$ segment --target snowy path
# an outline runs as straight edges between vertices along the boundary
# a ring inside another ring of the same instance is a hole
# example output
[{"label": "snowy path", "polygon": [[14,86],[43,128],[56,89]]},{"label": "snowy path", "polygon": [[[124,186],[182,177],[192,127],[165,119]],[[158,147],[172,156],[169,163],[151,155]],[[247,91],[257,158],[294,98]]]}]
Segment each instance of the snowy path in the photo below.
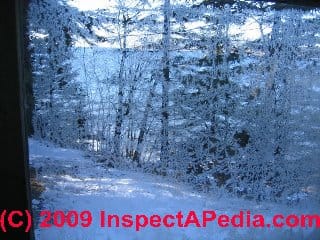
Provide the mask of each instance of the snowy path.
[{"label": "snowy path", "polygon": [[[41,206],[38,201],[34,201],[34,207],[51,210],[78,211],[89,210],[93,216],[93,222],[89,228],[83,228],[79,227],[73,228],[66,227],[62,228],[36,229],[37,240],[145,240],[182,240],[187,239],[216,240],[249,239],[254,240],[263,239],[262,236],[269,236],[265,239],[311,239],[310,230],[297,231],[285,230],[270,231],[272,229],[246,229],[220,228],[214,223],[210,224],[205,228],[197,228],[193,227],[181,228],[176,227],[172,228],[154,228],[148,227],[137,232],[133,228],[129,229],[119,228],[99,228],[99,213],[102,209],[108,214],[116,214],[120,215],[127,214],[145,214],[149,216],[156,214],[162,215],[169,214],[176,214],[180,211],[187,213],[192,210],[196,211],[200,215],[203,210],[215,210],[217,214],[238,214],[240,210],[249,210],[253,213],[265,214],[267,217],[279,213],[292,213],[293,209],[289,207],[269,204],[259,204],[237,199],[231,199],[215,196],[210,196],[194,192],[190,187],[165,180],[161,177],[139,173],[111,169],[107,170],[90,158],[84,157],[84,153],[74,150],[58,148],[40,143],[30,139],[30,162],[38,171],[39,179],[45,183],[46,189],[42,196]],[[294,213],[312,213],[312,209],[305,208],[296,209]],[[312,236],[315,240],[320,238],[319,232],[313,232]]]}]

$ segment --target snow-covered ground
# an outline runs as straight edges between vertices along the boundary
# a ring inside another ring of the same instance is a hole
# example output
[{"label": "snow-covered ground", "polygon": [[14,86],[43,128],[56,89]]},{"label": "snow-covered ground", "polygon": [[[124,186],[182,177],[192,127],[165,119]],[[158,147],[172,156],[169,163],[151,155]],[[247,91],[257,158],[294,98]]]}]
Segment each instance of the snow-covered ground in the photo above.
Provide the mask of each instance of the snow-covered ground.
[{"label": "snow-covered ground", "polygon": [[264,214],[267,222],[276,214],[319,214],[319,208],[307,201],[289,206],[271,203],[259,203],[227,197],[220,194],[209,195],[197,193],[190,187],[159,176],[155,176],[142,173],[111,169],[107,169],[86,154],[77,150],[58,148],[49,143],[39,142],[31,138],[29,142],[30,154],[30,164],[38,170],[38,180],[45,184],[46,190],[42,193],[41,198],[33,201],[33,206],[36,213],[40,210],[60,210],[67,211],[74,210],[79,211],[89,210],[93,216],[93,222],[89,228],[75,227],[52,228],[42,229],[37,224],[36,229],[37,240],[131,240],[179,240],[190,239],[231,240],[248,239],[252,240],[265,239],[297,239],[301,240],[308,239],[316,240],[320,238],[320,230],[302,229],[282,229],[266,228],[262,229],[244,228],[219,228],[216,222],[208,224],[207,228],[198,228],[191,226],[184,228],[175,227],[171,228],[162,227],[158,228],[146,227],[137,232],[134,228],[99,228],[99,213],[102,209],[108,214],[116,214],[120,215],[127,214],[145,214],[149,216],[156,214],[160,215],[171,214],[176,215],[180,210],[185,214],[192,210],[196,211],[200,216],[203,210],[215,210],[217,214],[226,214],[231,215],[238,214],[240,210],[250,210],[252,214]]}]

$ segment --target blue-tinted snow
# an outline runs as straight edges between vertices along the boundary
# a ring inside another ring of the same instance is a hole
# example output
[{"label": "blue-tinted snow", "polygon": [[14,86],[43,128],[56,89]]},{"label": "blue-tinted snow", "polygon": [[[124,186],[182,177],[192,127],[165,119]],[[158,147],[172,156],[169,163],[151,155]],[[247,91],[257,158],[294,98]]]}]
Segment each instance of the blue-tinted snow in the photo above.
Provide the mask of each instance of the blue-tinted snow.
[{"label": "blue-tinted snow", "polygon": [[218,192],[210,195],[197,193],[190,187],[162,177],[136,172],[107,169],[97,163],[93,157],[89,157],[81,151],[56,147],[51,144],[30,139],[29,143],[30,151],[30,163],[37,169],[39,180],[45,183],[46,189],[40,199],[32,201],[34,208],[69,211],[74,210],[80,211],[91,210],[94,220],[90,228],[70,227],[41,229],[36,225],[36,240],[85,240],[89,239],[100,240],[151,240],[169,240],[182,239],[207,240],[217,239],[221,240],[248,239],[254,240],[265,239],[296,239],[305,240],[320,236],[320,229],[313,231],[309,229],[288,229],[218,228],[216,224],[210,224],[205,228],[197,228],[193,227],[168,229],[161,227],[156,229],[148,227],[137,232],[133,229],[115,228],[99,228],[98,211],[103,210],[110,214],[145,214],[149,215],[156,214],[175,214],[180,211],[186,212],[193,210],[200,214],[204,210],[215,210],[217,214],[237,214],[241,210],[250,210],[252,214],[264,214],[268,222],[272,215],[280,213],[285,214],[314,213],[319,209],[309,201],[304,201],[308,196],[308,190],[294,194],[288,198],[289,202],[296,202],[293,206],[265,202],[261,203],[227,197]]}]

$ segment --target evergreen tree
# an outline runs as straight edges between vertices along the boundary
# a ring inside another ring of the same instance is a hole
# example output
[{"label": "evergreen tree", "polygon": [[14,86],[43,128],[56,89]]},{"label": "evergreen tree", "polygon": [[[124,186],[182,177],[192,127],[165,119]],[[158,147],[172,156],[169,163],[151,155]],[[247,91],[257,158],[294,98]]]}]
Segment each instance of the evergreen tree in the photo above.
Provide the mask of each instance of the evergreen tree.
[{"label": "evergreen tree", "polygon": [[34,122],[35,134],[39,137],[47,139],[63,146],[70,145],[74,145],[82,138],[79,135],[79,128],[84,128],[85,120],[83,105],[85,104],[80,84],[75,79],[76,75],[71,66],[72,52],[72,31],[75,31],[69,25],[72,20],[72,16],[67,7],[58,2],[49,0],[47,1],[32,1],[30,5],[29,15],[30,46],[32,50],[32,59],[34,82],[34,91],[35,103]]}]

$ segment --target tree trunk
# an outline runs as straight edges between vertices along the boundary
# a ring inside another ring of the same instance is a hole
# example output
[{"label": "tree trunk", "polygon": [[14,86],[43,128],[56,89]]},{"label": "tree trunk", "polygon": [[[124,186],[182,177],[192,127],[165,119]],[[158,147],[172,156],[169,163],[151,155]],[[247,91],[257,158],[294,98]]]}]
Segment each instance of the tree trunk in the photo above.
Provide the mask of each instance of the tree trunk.
[{"label": "tree trunk", "polygon": [[125,78],[124,80],[125,63],[127,56],[127,26],[128,22],[127,18],[123,15],[122,25],[124,33],[123,36],[123,43],[121,43],[121,37],[119,32],[119,40],[120,46],[122,49],[120,67],[118,79],[119,80],[118,99],[118,106],[116,112],[115,132],[114,141],[114,150],[115,158],[117,159],[120,157],[121,153],[121,145],[120,143],[122,130],[123,118],[123,111],[124,105],[123,107],[124,88],[124,84]]},{"label": "tree trunk", "polygon": [[138,139],[136,150],[134,152],[133,161],[137,162],[138,167],[141,167],[141,160],[142,144],[144,140],[144,134],[145,136],[147,122],[150,110],[151,110],[152,104],[151,106],[152,99],[154,95],[156,84],[156,80],[154,80],[152,88],[151,88],[147,99],[146,106],[140,128]]},{"label": "tree trunk", "polygon": [[161,145],[160,160],[163,168],[168,166],[169,148],[168,130],[169,124],[169,112],[168,108],[169,102],[169,93],[170,71],[169,49],[170,45],[170,0],[165,0],[163,10],[164,17],[163,36],[163,67],[162,72],[163,76],[162,81],[162,96],[161,119]]}]

